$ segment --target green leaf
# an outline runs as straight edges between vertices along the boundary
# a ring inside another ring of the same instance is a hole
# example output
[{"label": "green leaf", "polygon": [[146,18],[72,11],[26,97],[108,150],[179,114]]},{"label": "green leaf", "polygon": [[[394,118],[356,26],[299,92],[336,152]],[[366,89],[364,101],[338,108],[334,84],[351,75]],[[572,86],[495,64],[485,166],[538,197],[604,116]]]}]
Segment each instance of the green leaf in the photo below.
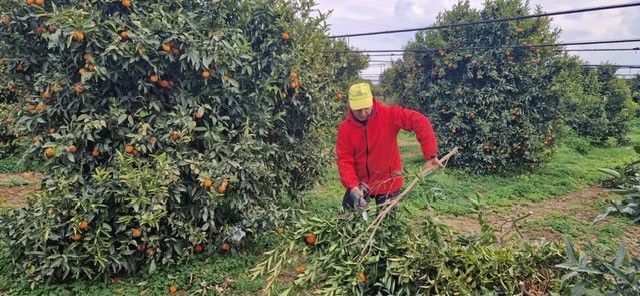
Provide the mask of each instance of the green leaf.
[{"label": "green leaf", "polygon": [[599,171],[606,173],[613,176],[617,178],[620,178],[620,173],[614,170],[605,168],[598,168]]}]

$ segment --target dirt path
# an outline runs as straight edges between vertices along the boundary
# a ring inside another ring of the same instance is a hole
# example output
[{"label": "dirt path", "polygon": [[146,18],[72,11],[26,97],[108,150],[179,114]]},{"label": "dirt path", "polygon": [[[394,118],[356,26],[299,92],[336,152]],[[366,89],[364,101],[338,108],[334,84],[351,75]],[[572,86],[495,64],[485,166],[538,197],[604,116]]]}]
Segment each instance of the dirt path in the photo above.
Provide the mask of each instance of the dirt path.
[{"label": "dirt path", "polygon": [[[619,243],[621,239],[619,233],[614,233],[609,237],[602,237],[607,234],[603,229],[619,229],[626,240],[628,252],[635,258],[640,258],[640,228],[636,225],[626,224],[616,221],[610,216],[591,227],[592,221],[603,211],[602,202],[618,197],[613,196],[605,197],[606,193],[602,188],[592,187],[585,190],[574,192],[560,198],[538,202],[524,202],[520,205],[509,207],[506,215],[488,209],[484,217],[486,223],[492,226],[496,231],[496,236],[505,240],[521,239],[517,233],[512,227],[513,223],[504,223],[523,216],[528,216],[516,223],[524,239],[532,241],[543,239],[549,241],[562,241],[562,237],[566,234],[582,234],[594,243],[602,239],[609,239]],[[443,215],[440,220],[445,224],[449,224],[456,233],[463,234],[474,232],[479,233],[480,227],[476,216],[461,216]],[[562,226],[569,226],[561,230],[550,226],[556,221],[563,220],[562,216],[574,222]],[[584,243],[583,238],[572,239],[574,246]],[[500,233],[501,225],[503,229]]]},{"label": "dirt path", "polygon": [[27,201],[31,194],[40,188],[39,183],[43,176],[40,173],[25,172],[21,173],[0,174],[0,208],[9,207],[22,207],[27,205]]}]

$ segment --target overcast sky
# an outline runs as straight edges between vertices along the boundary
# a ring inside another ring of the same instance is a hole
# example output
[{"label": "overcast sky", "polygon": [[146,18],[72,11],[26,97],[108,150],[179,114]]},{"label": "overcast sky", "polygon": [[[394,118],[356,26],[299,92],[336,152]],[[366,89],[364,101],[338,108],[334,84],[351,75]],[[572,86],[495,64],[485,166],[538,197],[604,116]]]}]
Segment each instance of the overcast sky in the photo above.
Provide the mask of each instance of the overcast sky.
[{"label": "overcast sky", "polygon": [[[316,8],[323,12],[332,11],[327,22],[331,25],[330,35],[337,35],[425,27],[432,26],[438,13],[451,8],[458,1],[454,0],[316,0]],[[630,39],[640,39],[640,5],[635,7],[589,12],[577,14],[553,16],[552,26],[561,29],[560,42]],[[415,32],[393,34],[352,37],[348,39],[350,45],[363,50],[399,50],[409,41],[413,39]],[[530,0],[530,8],[539,4],[544,12],[551,12],[628,3],[638,1],[606,0]],[[621,65],[640,65],[640,51],[632,51],[620,52],[573,52],[592,65],[604,62]],[[630,43],[578,46],[572,46],[571,49],[586,48],[631,48],[640,47],[640,42]],[[365,78],[372,79],[385,68],[380,62],[362,72]],[[469,2],[475,8],[481,9],[485,0],[473,0]],[[640,73],[640,69],[621,69],[620,74]],[[375,56],[370,59],[388,61],[397,57],[381,57]]]}]

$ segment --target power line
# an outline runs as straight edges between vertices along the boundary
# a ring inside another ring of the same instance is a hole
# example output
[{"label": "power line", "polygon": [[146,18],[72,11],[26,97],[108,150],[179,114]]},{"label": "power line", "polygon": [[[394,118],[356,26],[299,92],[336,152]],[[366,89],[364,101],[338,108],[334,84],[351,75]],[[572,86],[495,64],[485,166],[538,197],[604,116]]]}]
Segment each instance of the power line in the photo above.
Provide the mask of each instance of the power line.
[{"label": "power line", "polygon": [[[552,51],[574,52],[581,52],[600,51],[604,52],[621,51],[640,51],[640,47],[636,47],[632,48],[602,48],[580,49],[552,49]],[[386,54],[382,53],[378,54],[367,54],[367,56],[372,57],[390,57],[395,56],[402,57],[402,54],[390,53]]]},{"label": "power line", "polygon": [[440,25],[421,28],[382,31],[363,33],[349,34],[330,36],[328,38],[341,38],[365,36],[373,35],[386,34],[401,33],[425,30],[432,30],[475,25],[511,21],[520,20],[532,18],[547,17],[551,16],[571,14],[605,10],[640,6],[640,2],[634,2],[630,3],[586,8],[569,10],[546,13],[530,15],[512,17],[477,21],[453,24]]},{"label": "power line", "polygon": [[[446,51],[480,50],[499,49],[533,48],[555,47],[564,46],[589,45],[600,44],[628,43],[633,42],[640,42],[640,38],[635,38],[633,39],[605,40],[599,41],[583,41],[548,44],[539,44],[517,45],[480,46],[466,47],[429,48],[413,49],[387,50],[361,50],[339,51],[328,51],[325,53],[384,53],[407,52],[423,52]],[[639,48],[635,48],[632,50],[636,50]]]}]

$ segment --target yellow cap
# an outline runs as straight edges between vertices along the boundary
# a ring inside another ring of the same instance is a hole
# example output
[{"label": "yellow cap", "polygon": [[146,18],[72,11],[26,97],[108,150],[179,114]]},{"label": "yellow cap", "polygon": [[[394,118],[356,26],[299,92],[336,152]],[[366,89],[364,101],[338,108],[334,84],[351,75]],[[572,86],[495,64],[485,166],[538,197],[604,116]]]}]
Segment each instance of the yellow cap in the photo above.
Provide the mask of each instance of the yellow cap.
[{"label": "yellow cap", "polygon": [[373,106],[373,98],[370,87],[369,83],[359,83],[351,86],[349,90],[349,96],[348,100],[350,108],[353,110],[357,110],[367,108]]}]

